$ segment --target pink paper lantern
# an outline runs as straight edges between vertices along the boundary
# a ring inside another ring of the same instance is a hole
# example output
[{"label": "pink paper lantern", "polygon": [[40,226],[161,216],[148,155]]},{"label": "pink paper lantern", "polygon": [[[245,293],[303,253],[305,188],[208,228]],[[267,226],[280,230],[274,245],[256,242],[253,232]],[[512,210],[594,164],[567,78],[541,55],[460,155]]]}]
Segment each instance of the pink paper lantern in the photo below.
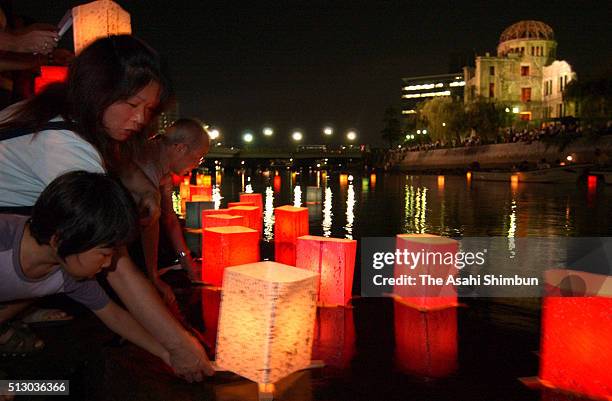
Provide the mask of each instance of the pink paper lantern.
[{"label": "pink paper lantern", "polygon": [[208,214],[210,215],[205,215],[202,221],[202,228],[220,227],[229,226],[245,226],[244,220],[244,216],[238,216],[227,214]]},{"label": "pink paper lantern", "polygon": [[323,307],[317,309],[317,318],[315,326],[312,358],[316,360],[322,360],[326,366],[332,366],[336,368],[343,369],[349,368],[351,362],[355,354],[355,328],[352,308],[336,307]]},{"label": "pink paper lantern", "polygon": [[251,202],[256,206],[260,208],[263,212],[264,208],[262,194],[258,193],[244,193],[240,194],[240,202]]},{"label": "pink paper lantern", "polygon": [[221,286],[223,279],[223,273],[226,267],[250,263],[258,262],[260,258],[259,241],[259,236],[257,231],[246,227],[238,226],[227,226],[225,227],[215,227],[204,229],[202,236],[202,252],[203,256],[202,263],[202,281],[215,286]]},{"label": "pink paper lantern", "polygon": [[309,234],[308,217],[308,209],[303,207],[296,207],[288,205],[274,208],[275,219],[274,230],[275,252],[275,261],[292,266],[296,266],[296,254],[297,238]]},{"label": "pink paper lantern", "polygon": [[255,230],[259,233],[260,239],[262,234],[263,220],[261,210],[255,206],[236,206],[228,209],[228,213],[235,216],[242,216],[244,219],[244,225]]},{"label": "pink paper lantern", "polygon": [[612,277],[603,275],[569,270],[554,269],[545,272],[545,279],[547,294],[543,301],[542,316],[541,357],[539,379],[545,386],[559,389],[599,399],[612,399],[612,370],[609,365],[612,360]]},{"label": "pink paper lantern", "polygon": [[[398,278],[403,276],[414,277],[416,285],[395,285],[393,293],[405,303],[412,304],[415,308],[424,309],[432,309],[456,306],[458,305],[456,288],[451,284],[446,284],[448,277],[457,275],[458,271],[454,263],[444,263],[454,259],[459,247],[458,242],[452,239],[428,234],[401,234],[396,236],[396,248],[401,254],[407,253],[419,253],[423,255],[416,267],[404,263],[395,265],[393,277]],[[442,284],[432,284],[432,280],[422,285],[421,275],[427,275],[433,280],[441,280]]]},{"label": "pink paper lantern", "polygon": [[296,267],[312,271],[319,274],[318,301],[320,305],[347,305],[351,300],[356,251],[356,240],[351,240],[307,235],[297,238],[296,255]]},{"label": "pink paper lantern", "polygon": [[449,308],[427,311],[420,311],[395,299],[394,304],[395,342],[396,346],[395,357],[396,364],[400,370],[408,374],[436,378],[448,376],[457,369],[457,308]]}]

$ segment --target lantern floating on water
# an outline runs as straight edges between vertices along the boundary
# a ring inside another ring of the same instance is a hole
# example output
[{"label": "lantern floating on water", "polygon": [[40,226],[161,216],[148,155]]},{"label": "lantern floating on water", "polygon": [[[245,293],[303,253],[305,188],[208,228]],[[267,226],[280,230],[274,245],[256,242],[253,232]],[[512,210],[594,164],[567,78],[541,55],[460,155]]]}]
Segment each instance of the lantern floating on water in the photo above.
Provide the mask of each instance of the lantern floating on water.
[{"label": "lantern floating on water", "polygon": [[395,343],[396,344],[395,359],[396,364],[401,371],[410,374],[427,377],[446,377],[457,369],[457,308],[449,308],[427,311],[421,311],[405,304],[400,300],[394,300],[394,309]]},{"label": "lantern floating on water", "polygon": [[40,66],[40,75],[35,78],[34,83],[34,93],[37,94],[41,92],[48,84],[59,82],[63,82],[67,79],[68,68],[63,66]]},{"label": "lantern floating on water", "polygon": [[202,221],[202,228],[220,227],[229,226],[245,226],[244,220],[243,216],[232,215],[228,214],[207,214],[209,215],[204,215],[204,219]]},{"label": "lantern floating on water", "polygon": [[228,208],[228,214],[238,216],[242,216],[244,219],[244,224],[245,226],[255,230],[259,233],[260,239],[262,234],[263,217],[261,211],[262,210],[255,206],[236,206]]},{"label": "lantern floating on water", "polygon": [[[426,234],[401,234],[396,236],[396,248],[400,253],[421,254],[421,258],[416,266],[403,263],[395,263],[394,278],[410,277],[415,279],[415,285],[395,285],[393,292],[394,296],[401,298],[404,303],[411,304],[416,308],[424,310],[449,307],[458,305],[456,288],[451,284],[446,284],[448,277],[457,275],[457,269],[454,264],[459,245],[457,241],[449,238]],[[430,282],[422,283],[421,278],[423,274],[434,280],[441,280],[442,284],[434,284]]]},{"label": "lantern floating on water", "polygon": [[347,305],[351,300],[356,251],[356,240],[351,240],[307,235],[297,238],[296,257],[296,266],[319,274],[318,301],[320,305]]},{"label": "lantern floating on water", "polygon": [[117,4],[110,0],[99,0],[72,8],[73,24],[73,33],[75,54],[79,54],[82,50],[95,40],[113,35],[131,34],[131,29],[130,14],[124,10]]},{"label": "lantern floating on water", "polygon": [[228,226],[224,227],[213,227],[204,229],[202,233],[202,281],[215,286],[221,286],[223,279],[223,272],[227,267],[256,262],[259,261],[259,236],[257,231],[246,227],[238,226]]},{"label": "lantern floating on water", "polygon": [[308,217],[308,209],[303,207],[297,207],[286,205],[274,209],[275,219],[274,231],[275,251],[275,261],[292,266],[296,266],[296,254],[297,238],[309,234]]},{"label": "lantern floating on water", "polygon": [[273,262],[259,262],[225,269],[217,342],[216,357],[217,365],[264,386],[271,384],[297,371],[310,366],[316,310],[316,274],[305,270]]},{"label": "lantern floating on water", "polygon": [[260,193],[242,193],[238,196],[240,197],[240,202],[250,202],[252,203],[263,211],[263,209],[264,211],[262,194]]},{"label": "lantern floating on water", "polygon": [[190,198],[193,202],[197,199],[194,199],[197,195],[199,200],[210,201],[212,200],[212,187],[210,186],[197,186],[191,185],[190,188]]},{"label": "lantern floating on water", "polygon": [[612,371],[610,364],[612,357],[612,278],[608,276],[570,270],[555,269],[546,271],[544,275],[547,295],[543,298],[542,318],[541,357],[539,379],[544,386],[603,399],[612,399]]}]

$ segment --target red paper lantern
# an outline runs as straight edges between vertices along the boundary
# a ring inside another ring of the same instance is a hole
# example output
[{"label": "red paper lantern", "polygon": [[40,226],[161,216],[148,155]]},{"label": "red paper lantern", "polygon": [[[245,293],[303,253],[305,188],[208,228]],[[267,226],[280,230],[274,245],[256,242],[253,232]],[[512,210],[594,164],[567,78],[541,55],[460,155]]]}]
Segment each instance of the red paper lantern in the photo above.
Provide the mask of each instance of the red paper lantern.
[{"label": "red paper lantern", "polygon": [[40,66],[40,75],[35,78],[34,86],[34,90],[35,94],[39,94],[47,85],[52,83],[63,82],[66,80],[68,72],[68,68],[63,66]]},{"label": "red paper lantern", "polygon": [[395,342],[396,346],[395,355],[396,364],[400,370],[408,374],[436,378],[447,376],[457,370],[457,308],[449,308],[437,310],[425,311],[418,310],[398,300],[394,300]]},{"label": "red paper lantern", "polygon": [[273,188],[274,192],[279,193],[281,189],[281,178],[279,175],[275,175],[273,179]]},{"label": "red paper lantern", "polygon": [[190,197],[193,202],[195,196],[197,196],[198,201],[212,201],[212,187],[210,186],[205,186],[191,185],[190,188]]},{"label": "red paper lantern", "polygon": [[336,307],[323,307],[317,309],[317,317],[313,345],[313,359],[319,360],[323,360],[326,366],[331,366],[342,369],[348,368],[355,354],[355,328],[352,308]]},{"label": "red paper lantern", "polygon": [[239,201],[241,202],[228,202],[228,203],[227,207],[229,208],[243,206],[256,206],[254,202],[245,202]]},{"label": "red paper lantern", "polygon": [[223,272],[226,267],[258,262],[260,258],[259,241],[259,237],[258,232],[247,227],[237,226],[228,226],[226,227],[215,227],[204,229],[202,235],[203,253],[202,266],[202,281],[217,286],[222,286]]},{"label": "red paper lantern", "polygon": [[202,228],[220,227],[231,226],[245,226],[244,220],[243,216],[232,215],[228,214],[209,214],[204,216],[203,217],[202,224]]},{"label": "red paper lantern", "polygon": [[351,240],[307,235],[298,238],[296,252],[296,267],[319,273],[318,300],[319,304],[326,305],[346,305],[351,300],[356,251],[356,240]]},{"label": "red paper lantern", "polygon": [[[458,242],[448,238],[426,234],[401,234],[396,237],[396,248],[403,256],[405,251],[410,254],[420,254],[421,258],[416,266],[406,264],[402,255],[402,264],[396,263],[394,270],[394,277],[399,278],[405,276],[415,278],[415,285],[394,285],[394,295],[401,298],[404,303],[411,304],[416,308],[427,309],[444,308],[458,305],[456,288],[451,284],[446,284],[448,277],[457,275],[458,271],[454,264],[455,256],[458,251]],[[423,285],[421,275],[427,275],[431,279]],[[432,280],[441,280],[442,284],[432,284]]]},{"label": "red paper lantern", "polygon": [[545,272],[545,279],[547,294],[543,301],[542,317],[541,360],[539,378],[545,386],[603,399],[612,399],[612,370],[610,366],[612,359],[612,277],[577,271],[556,269]]},{"label": "red paper lantern", "polygon": [[264,208],[262,194],[258,193],[244,193],[240,194],[240,202],[251,202],[256,206],[260,208],[263,212]]},{"label": "red paper lantern", "polygon": [[275,261],[292,266],[296,266],[296,254],[297,238],[308,234],[309,230],[308,221],[308,209],[303,207],[296,207],[288,205],[274,208],[275,218],[274,233],[275,249]]},{"label": "red paper lantern", "polygon": [[255,206],[237,206],[235,207],[231,207],[228,209],[228,213],[235,216],[240,216],[244,217],[244,226],[257,230],[261,238],[263,221],[262,216],[261,209]]}]

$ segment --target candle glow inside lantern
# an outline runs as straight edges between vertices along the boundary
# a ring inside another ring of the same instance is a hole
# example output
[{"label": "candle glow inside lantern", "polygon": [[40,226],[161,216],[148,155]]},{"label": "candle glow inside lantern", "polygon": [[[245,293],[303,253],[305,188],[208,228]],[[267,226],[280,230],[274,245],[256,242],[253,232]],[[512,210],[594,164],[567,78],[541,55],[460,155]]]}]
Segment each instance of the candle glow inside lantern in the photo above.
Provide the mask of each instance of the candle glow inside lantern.
[{"label": "candle glow inside lantern", "polygon": [[296,266],[296,256],[297,238],[309,234],[308,217],[308,209],[303,207],[296,207],[288,205],[274,208],[275,219],[274,230],[275,252],[275,261],[292,266]]},{"label": "candle glow inside lantern", "polygon": [[[421,254],[422,256],[416,266],[409,265],[404,263],[394,265],[394,277],[399,278],[407,276],[415,279],[415,285],[394,285],[393,295],[400,298],[406,304],[411,304],[418,309],[433,309],[457,306],[458,304],[456,288],[451,284],[446,284],[448,277],[457,275],[458,271],[454,264],[459,247],[459,243],[453,239],[427,234],[399,234],[396,238],[396,248],[402,255],[406,252],[413,254]],[[428,275],[432,280],[441,279],[442,284],[433,283],[431,280],[423,284],[420,275]]]},{"label": "candle glow inside lantern", "polygon": [[612,277],[603,275],[562,269],[555,269],[544,272],[546,295],[543,300],[542,314],[541,355],[539,379],[546,387],[551,387],[595,398],[612,399],[612,371],[610,364],[612,357]]},{"label": "candle glow inside lantern", "polygon": [[213,227],[204,229],[202,235],[202,281],[215,286],[221,286],[223,279],[223,273],[226,267],[256,262],[260,260],[259,239],[258,232],[247,227],[237,226],[228,226],[224,227]]},{"label": "candle glow inside lantern", "polygon": [[197,197],[198,200],[209,201],[213,200],[212,199],[212,187],[210,186],[191,185],[190,188],[190,199],[193,201],[197,200],[195,198]]},{"label": "candle glow inside lantern", "polygon": [[73,24],[73,33],[75,53],[78,55],[84,48],[97,39],[112,35],[131,34],[131,29],[130,14],[124,10],[117,4],[110,0],[99,0],[72,8]]},{"label": "candle glow inside lantern", "polygon": [[251,202],[256,206],[260,208],[263,212],[264,208],[262,194],[260,193],[242,193],[238,196],[240,197],[240,202]]},{"label": "candle glow inside lantern", "polygon": [[242,216],[244,219],[244,224],[245,226],[258,231],[260,238],[263,230],[263,217],[261,211],[262,210],[255,206],[236,206],[228,208],[228,214],[238,216]]},{"label": "candle glow inside lantern", "polygon": [[273,262],[261,262],[231,267],[225,270],[217,341],[216,362],[218,366],[263,385],[271,384],[299,370],[307,368],[311,363],[311,358],[316,309],[316,274],[305,270]]},{"label": "candle glow inside lantern", "polygon": [[318,302],[322,305],[347,305],[351,299],[357,243],[353,240],[306,235],[298,238],[296,248],[296,267],[312,271],[320,275],[320,279],[318,291]]},{"label": "candle glow inside lantern", "polygon": [[35,78],[34,83],[34,93],[37,94],[41,92],[48,84],[59,82],[63,82],[67,79],[68,68],[63,66],[40,66],[40,75]]},{"label": "candle glow inside lantern", "polygon": [[209,214],[204,216],[202,223],[202,228],[220,227],[229,226],[245,226],[244,220],[244,216],[238,216],[227,214]]},{"label": "candle glow inside lantern", "polygon": [[457,308],[449,308],[427,311],[419,311],[410,305],[406,305],[400,300],[394,300],[395,352],[395,362],[399,369],[406,373],[426,377],[444,377],[449,375],[457,369],[458,346],[457,341]]}]

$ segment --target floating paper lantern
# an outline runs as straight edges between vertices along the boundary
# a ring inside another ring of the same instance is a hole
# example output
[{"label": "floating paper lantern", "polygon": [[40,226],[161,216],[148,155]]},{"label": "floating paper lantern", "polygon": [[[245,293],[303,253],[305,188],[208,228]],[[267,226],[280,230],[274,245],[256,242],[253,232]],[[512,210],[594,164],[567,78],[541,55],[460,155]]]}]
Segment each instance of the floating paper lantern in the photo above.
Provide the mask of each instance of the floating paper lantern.
[{"label": "floating paper lantern", "polygon": [[324,305],[346,305],[351,300],[356,251],[356,241],[352,240],[305,235],[297,239],[296,255],[296,266],[319,274],[320,279],[318,291],[318,303]]},{"label": "floating paper lantern", "polygon": [[275,175],[273,179],[273,188],[274,192],[279,193],[281,190],[281,178],[279,175]]},{"label": "floating paper lantern", "polygon": [[420,311],[395,299],[394,303],[395,349],[395,362],[399,369],[408,374],[437,378],[447,376],[455,371],[457,367],[457,308],[450,308],[428,311]]},{"label": "floating paper lantern", "polygon": [[603,399],[612,399],[612,370],[609,365],[612,360],[612,278],[608,276],[577,271],[556,269],[544,272],[547,294],[543,300],[542,317],[541,357],[539,378],[545,386]]},{"label": "floating paper lantern", "polygon": [[264,208],[262,194],[258,193],[241,193],[240,196],[240,202],[251,202],[256,206],[260,208],[263,212]]},{"label": "floating paper lantern", "polygon": [[372,173],[370,176],[370,185],[371,189],[374,189],[376,185],[376,182],[377,178],[376,174]]},{"label": "floating paper lantern", "polygon": [[217,343],[216,362],[218,366],[263,385],[271,384],[299,370],[307,368],[311,363],[312,344],[316,311],[316,274],[305,270],[273,262],[261,262],[231,267],[225,270]]},{"label": "floating paper lantern", "polygon": [[229,226],[245,226],[244,217],[242,216],[226,214],[209,214],[204,216],[202,222],[202,228],[220,227]]},{"label": "floating paper lantern", "polygon": [[[450,307],[458,305],[456,289],[452,284],[446,284],[449,276],[456,276],[458,272],[454,264],[458,250],[458,242],[448,238],[425,234],[401,234],[396,237],[396,248],[400,253],[421,254],[421,258],[416,266],[404,263],[395,265],[394,278],[410,277],[415,279],[415,285],[394,285],[393,295],[400,297],[406,303],[412,304],[415,308],[426,309]],[[422,274],[430,278],[426,283],[422,284]],[[433,283],[432,280],[442,280],[440,284]]]},{"label": "floating paper lantern", "polygon": [[437,177],[437,184],[439,189],[444,189],[445,185],[445,177],[441,175]]},{"label": "floating paper lantern", "polygon": [[245,202],[239,201],[241,202],[228,202],[227,207],[229,208],[243,206],[256,206],[254,202]]},{"label": "floating paper lantern", "polygon": [[208,201],[187,201],[186,204],[186,217],[185,228],[202,228],[202,211],[206,209],[214,209],[214,202]]},{"label": "floating paper lantern", "polygon": [[202,239],[203,254],[202,265],[202,281],[215,286],[221,286],[223,279],[223,272],[226,267],[256,262],[258,262],[260,257],[258,232],[247,227],[237,226],[228,226],[226,227],[217,227],[207,228],[203,230]]},{"label": "floating paper lantern", "polygon": [[296,207],[288,205],[274,208],[275,220],[274,230],[275,252],[275,259],[277,262],[295,266],[296,258],[296,254],[297,238],[309,234],[308,217],[308,209],[303,207]]},{"label": "floating paper lantern", "polygon": [[40,75],[35,78],[34,85],[34,93],[37,94],[41,92],[48,84],[59,82],[63,82],[67,79],[68,68],[63,66],[40,66]]},{"label": "floating paper lantern", "polygon": [[191,200],[195,200],[194,197],[199,196],[199,198],[198,199],[207,201],[211,201],[212,199],[212,187],[210,186],[197,186],[191,185],[190,188],[190,196]]},{"label": "floating paper lantern", "polygon": [[355,354],[355,327],[352,308],[336,307],[323,307],[317,309],[317,317],[315,326],[313,348],[313,359],[322,360],[326,366],[332,366],[340,369],[344,369],[348,368]]},{"label": "floating paper lantern", "polygon": [[84,48],[97,39],[112,35],[131,34],[131,30],[130,15],[117,4],[110,0],[99,0],[72,8],[73,24],[73,33],[75,53],[78,55]]},{"label": "floating paper lantern", "polygon": [[262,227],[263,223],[261,209],[255,206],[236,206],[228,209],[228,214],[244,217],[244,225],[255,230],[257,230],[261,238],[262,231]]}]

